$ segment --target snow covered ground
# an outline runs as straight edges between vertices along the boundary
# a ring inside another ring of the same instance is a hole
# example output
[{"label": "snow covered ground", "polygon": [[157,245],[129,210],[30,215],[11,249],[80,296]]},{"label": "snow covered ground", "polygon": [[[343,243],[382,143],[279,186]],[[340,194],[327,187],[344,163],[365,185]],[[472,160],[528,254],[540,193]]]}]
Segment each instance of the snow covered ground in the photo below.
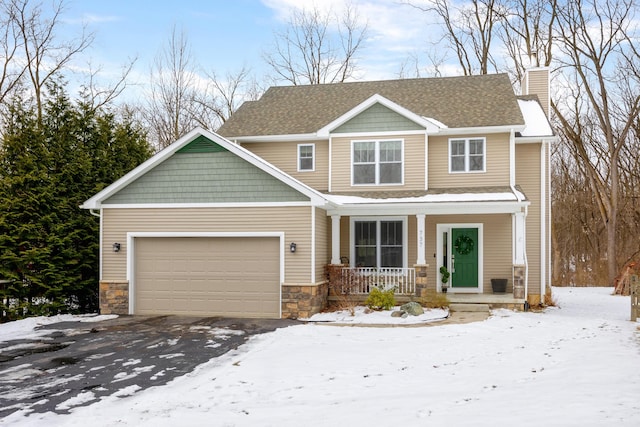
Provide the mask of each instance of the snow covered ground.
[{"label": "snow covered ground", "polygon": [[[498,309],[487,321],[460,325],[443,325],[435,327],[385,328],[340,327],[312,324],[291,327],[255,337],[237,350],[202,365],[193,372],[166,385],[137,392],[127,390],[88,406],[73,408],[70,415],[15,413],[0,421],[0,425],[95,426],[176,426],[199,425],[232,426],[311,426],[360,425],[499,426],[512,424],[522,426],[639,426],[640,419],[640,323],[629,322],[629,297],[611,296],[611,288],[558,288],[554,290],[559,306],[540,313],[518,313]],[[0,324],[0,341],[5,326]],[[69,402],[70,408],[83,402]]]}]

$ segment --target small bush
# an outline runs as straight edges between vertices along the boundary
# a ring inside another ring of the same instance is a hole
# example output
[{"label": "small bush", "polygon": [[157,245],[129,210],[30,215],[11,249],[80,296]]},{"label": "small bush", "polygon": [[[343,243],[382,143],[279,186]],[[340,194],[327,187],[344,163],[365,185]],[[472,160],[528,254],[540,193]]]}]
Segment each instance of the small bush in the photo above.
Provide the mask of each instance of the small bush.
[{"label": "small bush", "polygon": [[394,293],[395,293],[395,289],[390,289],[383,291],[377,288],[373,288],[370,292],[365,302],[365,303],[370,309],[377,310],[389,310],[395,306],[396,304]]},{"label": "small bush", "polygon": [[423,307],[428,308],[441,308],[443,309],[449,307],[450,302],[445,294],[436,292],[435,290],[427,291],[426,295],[419,298],[417,300]]}]

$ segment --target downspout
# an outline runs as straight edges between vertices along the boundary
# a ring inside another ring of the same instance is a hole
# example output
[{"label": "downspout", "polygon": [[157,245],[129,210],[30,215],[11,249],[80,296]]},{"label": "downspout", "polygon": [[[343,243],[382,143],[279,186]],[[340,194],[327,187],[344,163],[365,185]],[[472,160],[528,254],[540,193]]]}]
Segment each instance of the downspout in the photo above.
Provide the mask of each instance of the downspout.
[{"label": "downspout", "polygon": [[547,246],[546,237],[546,187],[547,183],[546,182],[546,142],[543,140],[541,144],[540,162],[541,180],[540,197],[541,201],[540,206],[540,282],[541,302],[543,302],[543,298],[546,291],[546,276],[547,272],[546,257],[546,244]]},{"label": "downspout", "polygon": [[328,142],[328,184],[327,189],[328,187],[328,192],[332,192],[332,187],[331,183],[332,179],[332,137],[330,134]]},{"label": "downspout", "polygon": [[527,235],[526,228],[527,230],[527,225],[528,207],[525,207],[524,217],[525,219],[525,228],[523,236],[525,250],[524,251],[525,278],[524,284],[525,300],[525,311],[528,311],[529,304],[528,301],[528,286],[529,270],[527,250],[527,241],[526,237]]}]

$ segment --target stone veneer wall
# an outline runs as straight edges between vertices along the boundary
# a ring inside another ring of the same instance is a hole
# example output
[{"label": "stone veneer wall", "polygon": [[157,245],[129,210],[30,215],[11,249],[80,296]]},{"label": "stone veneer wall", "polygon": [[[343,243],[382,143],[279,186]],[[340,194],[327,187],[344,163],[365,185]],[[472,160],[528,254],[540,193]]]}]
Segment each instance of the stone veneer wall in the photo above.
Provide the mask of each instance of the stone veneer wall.
[{"label": "stone veneer wall", "polygon": [[524,295],[524,291],[526,268],[524,265],[513,265],[513,288],[514,298],[523,299],[527,297]]},{"label": "stone veneer wall", "polygon": [[317,285],[282,285],[282,318],[289,318],[294,319],[303,318],[307,318],[322,311],[326,307],[327,303],[329,284],[327,282]]},{"label": "stone veneer wall", "polygon": [[129,314],[129,285],[128,281],[101,281],[99,285],[99,296],[100,314],[112,314],[125,315]]},{"label": "stone veneer wall", "polygon": [[427,295],[428,285],[427,272],[429,265],[425,264],[426,265],[414,265],[416,276],[415,278],[416,282],[416,297],[426,297]]}]

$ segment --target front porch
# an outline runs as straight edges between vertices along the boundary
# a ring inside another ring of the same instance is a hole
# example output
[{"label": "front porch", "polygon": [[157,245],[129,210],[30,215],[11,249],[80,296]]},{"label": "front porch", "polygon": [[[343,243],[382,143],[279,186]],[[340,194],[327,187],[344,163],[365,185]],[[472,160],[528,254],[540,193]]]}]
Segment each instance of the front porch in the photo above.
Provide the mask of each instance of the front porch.
[{"label": "front porch", "polygon": [[[336,274],[330,280],[336,280],[339,276],[340,286],[332,288],[336,290],[341,289],[343,293],[348,293],[353,300],[359,302],[364,302],[372,289],[377,288],[381,290],[394,289],[396,301],[401,304],[406,302],[413,301],[423,295],[424,291],[436,291],[435,287],[429,287],[426,278],[427,265],[417,266],[413,268],[378,268],[358,267],[354,268],[336,265]],[[503,308],[522,311],[526,309],[526,299],[520,297],[516,298],[513,293],[458,293],[450,291],[444,294],[451,304],[452,310],[463,311],[475,311],[479,308],[487,307],[491,309]],[[329,300],[340,300],[339,295],[329,295]]]}]

